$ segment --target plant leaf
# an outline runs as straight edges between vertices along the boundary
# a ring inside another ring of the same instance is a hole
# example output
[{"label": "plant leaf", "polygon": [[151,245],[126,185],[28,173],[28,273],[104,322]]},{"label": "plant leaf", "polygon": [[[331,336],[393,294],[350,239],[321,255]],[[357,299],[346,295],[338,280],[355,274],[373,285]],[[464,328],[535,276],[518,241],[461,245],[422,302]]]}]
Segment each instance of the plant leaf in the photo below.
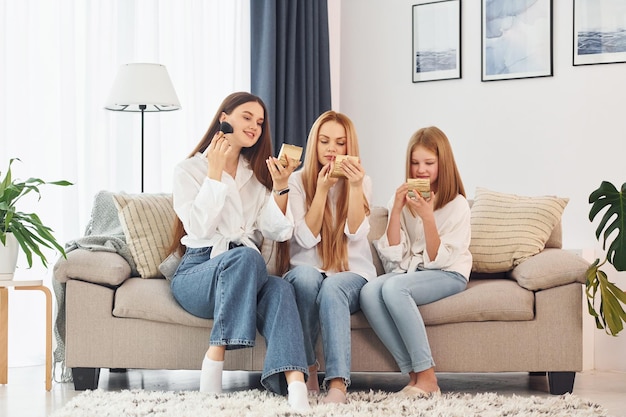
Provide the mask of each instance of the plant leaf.
[{"label": "plant leaf", "polygon": [[17,158],[11,158],[9,162],[8,168],[4,178],[0,180],[0,241],[4,244],[7,232],[11,232],[15,236],[20,247],[26,256],[29,268],[32,267],[33,254],[37,255],[41,260],[44,267],[48,266],[46,257],[41,250],[41,246],[57,250],[66,258],[65,250],[57,241],[50,228],[44,225],[38,215],[34,213],[25,213],[16,211],[16,202],[24,196],[30,193],[37,193],[37,200],[41,199],[40,186],[49,184],[63,186],[74,185],[70,182],[64,180],[47,182],[39,178],[30,177],[25,181],[12,178],[11,165]]},{"label": "plant leaf", "polygon": [[[587,298],[587,305],[589,314],[594,317],[597,329],[604,329],[606,333],[615,336],[623,330],[626,319],[626,313],[623,309],[622,304],[626,305],[626,294],[618,287],[609,281],[605,272],[599,269],[598,264],[598,260],[588,268],[586,275],[586,286],[585,290]],[[599,305],[597,311],[595,307],[597,296],[599,299]]]},{"label": "plant leaf", "polygon": [[[589,197],[589,202],[592,206],[589,213],[589,218],[591,222],[602,210],[606,210],[595,232],[596,238],[602,242],[603,249],[607,250],[607,260],[619,271],[626,271],[626,183],[623,184],[619,192],[614,185],[607,181],[603,181],[598,189],[592,192]],[[611,242],[610,237],[617,230],[617,234]],[[599,239],[602,234],[602,240]]]}]

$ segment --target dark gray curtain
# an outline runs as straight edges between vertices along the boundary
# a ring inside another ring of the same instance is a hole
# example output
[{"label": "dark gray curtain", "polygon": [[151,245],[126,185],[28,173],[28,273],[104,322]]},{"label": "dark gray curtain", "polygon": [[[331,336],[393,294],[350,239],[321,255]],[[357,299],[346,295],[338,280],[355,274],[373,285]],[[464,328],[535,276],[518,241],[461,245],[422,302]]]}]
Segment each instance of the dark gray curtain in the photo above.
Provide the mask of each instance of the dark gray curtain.
[{"label": "dark gray curtain", "polygon": [[267,105],[274,144],[274,156],[283,142],[305,147],[308,132],[312,124],[321,113],[331,109],[331,96],[329,54],[328,16],[327,0],[250,0],[251,10],[251,93],[261,97]]}]

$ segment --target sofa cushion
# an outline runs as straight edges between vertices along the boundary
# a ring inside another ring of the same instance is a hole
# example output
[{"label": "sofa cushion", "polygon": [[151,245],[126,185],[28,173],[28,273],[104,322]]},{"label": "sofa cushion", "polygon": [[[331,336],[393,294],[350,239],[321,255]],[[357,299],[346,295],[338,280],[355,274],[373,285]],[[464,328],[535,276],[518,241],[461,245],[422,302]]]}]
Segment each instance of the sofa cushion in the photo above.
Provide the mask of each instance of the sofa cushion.
[{"label": "sofa cushion", "polygon": [[77,279],[103,285],[116,286],[131,276],[131,267],[125,259],[115,252],[99,251],[93,251],[79,248],[68,252],[66,258],[60,258],[54,266],[54,276],[56,280],[63,283],[70,279]]},{"label": "sofa cushion", "polygon": [[113,311],[113,316],[124,318],[131,318],[176,324],[181,324],[194,327],[210,327],[213,320],[202,319],[187,312],[177,303],[172,294],[169,281],[162,279],[153,279],[147,280],[139,278],[132,278],[127,280],[116,290]]},{"label": "sofa cushion", "polygon": [[470,250],[473,256],[473,272],[497,272],[508,271],[525,260],[543,250],[555,226],[559,223],[564,209],[568,202],[568,198],[561,198],[550,196],[530,197],[507,194],[492,191],[477,187],[471,211],[471,239]]},{"label": "sofa cushion", "polygon": [[518,265],[510,272],[510,276],[517,281],[520,286],[532,291],[546,289],[575,282],[585,283],[586,277],[586,272],[590,264],[581,257],[567,251],[553,248],[546,248],[540,253],[530,258]]},{"label": "sofa cushion", "polygon": [[467,290],[429,304],[418,307],[426,325],[437,325],[451,323],[491,321],[517,321],[532,320],[534,316],[534,293],[519,286],[514,280],[506,279],[469,280]]},{"label": "sofa cushion", "polygon": [[[545,245],[546,248],[562,248],[562,223],[559,221],[554,227],[550,236],[547,241]],[[473,203],[473,199],[467,199],[468,203],[471,209]]]},{"label": "sofa cushion", "polygon": [[176,217],[173,207],[171,194],[115,194],[114,198],[118,211],[119,218],[130,250],[138,272],[142,278],[162,278],[163,276],[158,267],[167,256],[167,251],[171,243],[173,226]]},{"label": "sofa cushion", "polygon": [[[532,320],[534,316],[534,292],[521,288],[514,280],[508,279],[471,280],[465,291],[419,308],[426,325],[434,325],[451,323],[487,321],[513,321]],[[116,291],[113,313],[114,317],[139,319],[198,327],[211,327],[212,320],[198,318],[186,312],[173,298],[168,281],[164,279],[145,280],[140,278],[132,278],[126,280]],[[361,313],[351,315],[351,329],[371,328],[369,323]]]}]

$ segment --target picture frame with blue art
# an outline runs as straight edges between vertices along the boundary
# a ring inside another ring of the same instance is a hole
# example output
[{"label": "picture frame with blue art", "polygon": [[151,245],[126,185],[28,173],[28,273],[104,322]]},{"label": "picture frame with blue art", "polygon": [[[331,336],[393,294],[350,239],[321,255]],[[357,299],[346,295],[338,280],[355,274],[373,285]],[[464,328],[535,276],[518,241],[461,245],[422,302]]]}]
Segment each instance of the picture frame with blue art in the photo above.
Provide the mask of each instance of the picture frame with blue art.
[{"label": "picture frame with blue art", "polygon": [[553,76],[553,9],[552,0],[537,0],[533,2],[514,0],[481,0],[482,30],[481,42],[482,46],[482,81],[491,81],[543,77]]}]

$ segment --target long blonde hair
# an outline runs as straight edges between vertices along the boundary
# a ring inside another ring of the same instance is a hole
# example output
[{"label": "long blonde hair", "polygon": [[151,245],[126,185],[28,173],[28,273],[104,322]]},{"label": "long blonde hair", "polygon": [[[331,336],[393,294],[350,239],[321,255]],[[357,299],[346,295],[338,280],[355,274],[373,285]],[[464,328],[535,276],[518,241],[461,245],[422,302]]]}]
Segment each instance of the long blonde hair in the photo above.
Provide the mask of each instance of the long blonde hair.
[{"label": "long blonde hair", "polygon": [[459,194],[466,196],[462,180],[457,167],[451,146],[447,137],[439,128],[432,126],[420,129],[412,135],[407,146],[406,161],[406,178],[410,178],[411,172],[411,156],[414,149],[419,146],[423,147],[436,155],[438,159],[438,171],[436,197],[434,209],[436,210],[443,207],[449,202],[453,200]]},{"label": "long blonde hair", "polygon": [[[322,269],[329,271],[335,271],[339,272],[349,270],[347,245],[348,241],[344,231],[348,211],[349,189],[346,184],[347,180],[342,177],[334,187],[339,187],[338,192],[339,197],[336,204],[334,218],[332,209],[328,198],[324,210],[324,220],[320,231],[321,241],[317,248],[318,254],[322,262]],[[335,121],[344,127],[346,134],[347,154],[359,157],[359,146],[356,131],[353,123],[346,115],[333,111],[327,111],[318,117],[312,126],[307,140],[306,153],[302,170],[302,177],[303,185],[306,195],[306,210],[310,209],[317,187],[318,175],[323,166],[319,161],[317,151],[319,132],[321,128],[326,122]],[[364,199],[365,213],[369,215],[369,203]]]},{"label": "long blonde hair", "polygon": [[[250,102],[257,102],[262,106],[265,116],[261,128],[261,134],[257,142],[251,147],[242,149],[241,154],[248,161],[253,172],[258,181],[271,191],[273,186],[272,179],[265,161],[272,153],[271,133],[266,106],[260,97],[244,92],[235,92],[225,98],[215,114],[206,132],[200,141],[188,157],[192,157],[198,152],[203,153],[209,145],[220,128],[220,117],[222,113],[231,114],[238,106]],[[174,226],[172,244],[169,249],[170,253],[184,254],[185,248],[180,239],[187,234],[181,221],[177,216]],[[277,254],[276,269],[281,275],[289,269],[289,241],[285,242],[277,242]]]}]

